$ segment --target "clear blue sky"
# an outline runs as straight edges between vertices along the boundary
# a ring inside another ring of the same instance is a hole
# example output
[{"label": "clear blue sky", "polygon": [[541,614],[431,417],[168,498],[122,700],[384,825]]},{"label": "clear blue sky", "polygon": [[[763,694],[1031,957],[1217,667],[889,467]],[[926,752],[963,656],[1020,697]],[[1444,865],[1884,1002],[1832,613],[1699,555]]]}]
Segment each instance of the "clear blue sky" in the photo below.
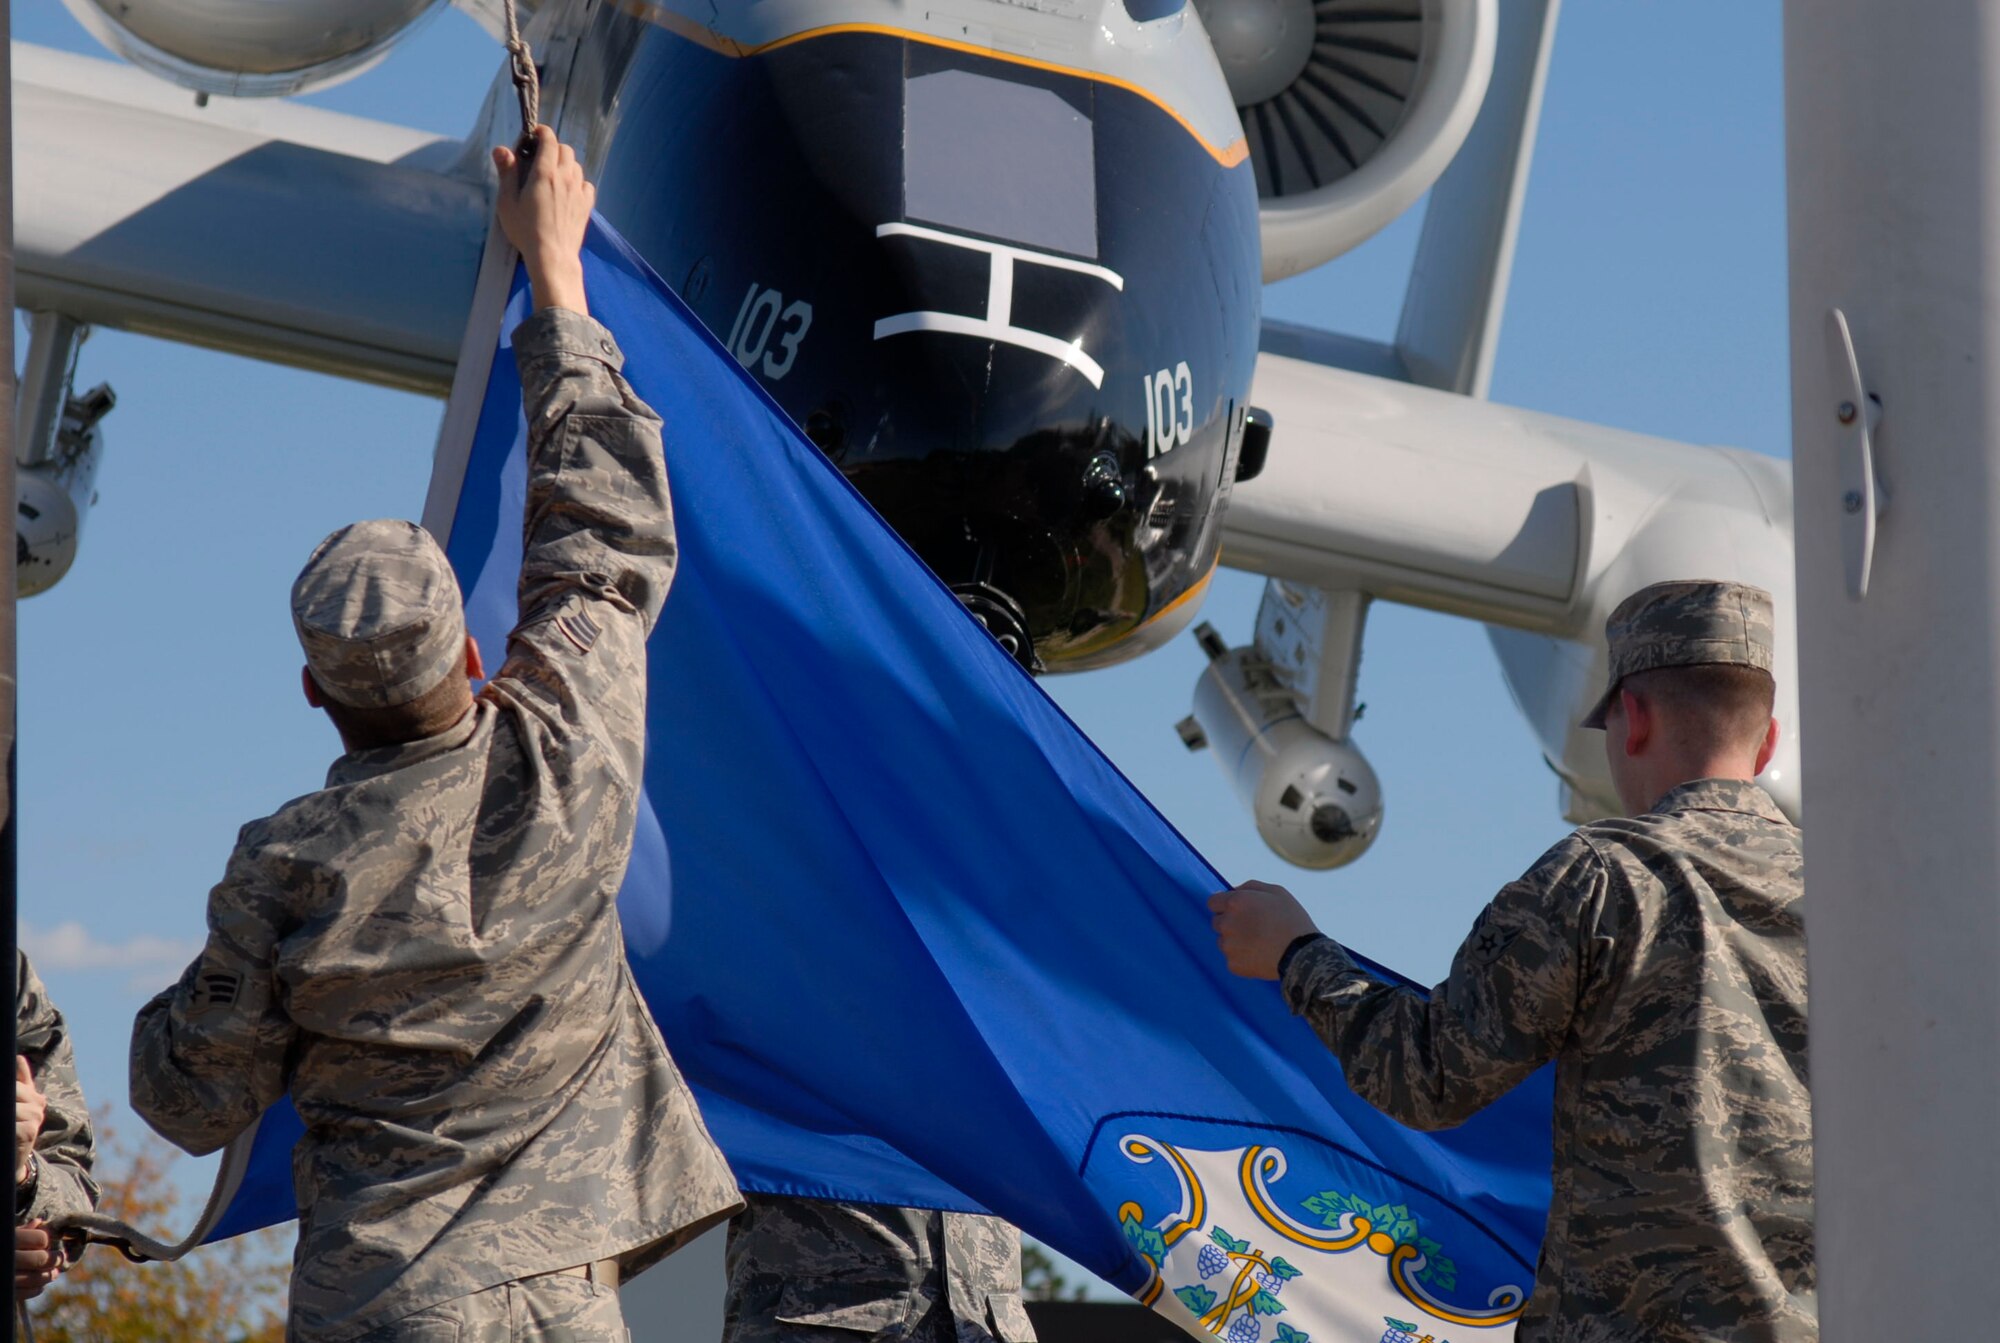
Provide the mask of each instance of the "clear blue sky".
[{"label": "clear blue sky", "polygon": [[[86,346],[79,378],[112,381],[120,396],[80,557],[66,581],[21,607],[20,847],[23,933],[74,1029],[85,1087],[94,1102],[124,1106],[126,1045],[135,1008],[175,976],[201,938],[204,902],[241,824],[318,785],[339,746],[329,726],[302,703],[285,594],[311,545],[347,520],[420,513],[441,403],[111,331]],[[1789,452],[1779,6],[1772,0],[1689,0],[1675,5],[1570,0],[1558,39],[1494,387],[1495,400],[1680,439]],[[1330,875],[1297,872],[1268,853],[1210,757],[1185,753],[1174,734],[1204,661],[1189,636],[1134,665],[1046,683],[1063,707],[1226,875],[1287,881],[1329,932],[1418,979],[1438,978],[1479,906],[1562,832],[1554,782],[1510,700],[1480,626],[1379,603],[1370,620],[1360,691],[1369,711],[1357,734],[1381,775],[1388,809],[1383,837],[1360,863]],[[422,29],[379,68],[309,101],[454,136],[466,132],[501,58],[498,46],[452,11]],[[1346,259],[1266,291],[1269,315],[1383,339],[1392,333],[1417,233],[1415,214]],[[1202,614],[1235,643],[1247,641],[1262,580],[1225,572]],[[55,0],[15,7],[20,39],[102,55]]]}]

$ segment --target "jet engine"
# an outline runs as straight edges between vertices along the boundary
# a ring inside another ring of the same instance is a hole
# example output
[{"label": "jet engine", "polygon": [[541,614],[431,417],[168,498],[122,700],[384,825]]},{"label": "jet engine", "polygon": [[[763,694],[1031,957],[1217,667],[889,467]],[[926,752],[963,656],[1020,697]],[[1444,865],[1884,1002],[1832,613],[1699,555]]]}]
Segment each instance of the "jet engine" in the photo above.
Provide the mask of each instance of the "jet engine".
[{"label": "jet engine", "polygon": [[443,5],[445,0],[64,0],[74,16],[106,46],[134,64],[205,95],[282,96],[359,73],[380,58],[414,24]]},{"label": "jet engine", "polygon": [[1194,0],[1241,117],[1256,175],[1265,282],[1281,279],[1326,263],[1367,239],[1413,204],[1440,176],[1465,140],[1483,101],[1494,58],[1498,0]]}]

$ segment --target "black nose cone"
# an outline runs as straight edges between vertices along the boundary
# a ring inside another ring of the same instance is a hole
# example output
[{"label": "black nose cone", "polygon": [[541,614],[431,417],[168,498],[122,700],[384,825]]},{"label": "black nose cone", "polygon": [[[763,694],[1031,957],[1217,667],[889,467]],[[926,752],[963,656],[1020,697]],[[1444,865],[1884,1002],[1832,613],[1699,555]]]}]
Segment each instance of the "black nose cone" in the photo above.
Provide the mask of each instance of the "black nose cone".
[{"label": "black nose cone", "polygon": [[952,590],[968,610],[993,637],[1000,646],[1030,672],[1039,672],[1043,669],[1035,653],[1026,615],[1019,603],[999,589],[987,583],[954,583]]}]

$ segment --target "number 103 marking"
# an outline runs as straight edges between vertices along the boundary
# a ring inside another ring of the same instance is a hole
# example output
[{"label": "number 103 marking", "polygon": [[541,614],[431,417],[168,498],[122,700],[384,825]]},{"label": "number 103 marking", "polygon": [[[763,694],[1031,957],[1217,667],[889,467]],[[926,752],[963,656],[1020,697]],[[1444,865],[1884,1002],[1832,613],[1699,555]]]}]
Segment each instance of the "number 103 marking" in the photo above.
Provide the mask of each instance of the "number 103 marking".
[{"label": "number 103 marking", "polygon": [[[801,343],[812,322],[813,312],[811,305],[803,300],[792,301],[787,307],[782,293],[753,282],[747,290],[725,344],[745,367],[755,371],[761,358],[763,375],[774,381],[783,379],[792,369]],[[775,333],[778,349],[767,352]]]},{"label": "number 103 marking", "polygon": [[1171,370],[1163,369],[1144,378],[1147,425],[1147,455],[1149,459],[1191,442],[1194,428],[1194,403],[1191,370],[1187,362],[1181,361]]}]

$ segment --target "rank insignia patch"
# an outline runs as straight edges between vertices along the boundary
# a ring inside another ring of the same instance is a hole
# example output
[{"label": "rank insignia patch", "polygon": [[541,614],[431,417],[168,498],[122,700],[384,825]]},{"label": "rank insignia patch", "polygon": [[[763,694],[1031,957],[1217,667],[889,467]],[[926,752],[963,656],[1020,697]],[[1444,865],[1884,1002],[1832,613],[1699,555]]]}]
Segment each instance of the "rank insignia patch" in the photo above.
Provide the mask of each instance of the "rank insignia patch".
[{"label": "rank insignia patch", "polygon": [[198,975],[196,985],[196,1000],[199,1005],[210,1006],[234,1006],[240,994],[241,980],[237,975],[219,972],[209,972]]}]

